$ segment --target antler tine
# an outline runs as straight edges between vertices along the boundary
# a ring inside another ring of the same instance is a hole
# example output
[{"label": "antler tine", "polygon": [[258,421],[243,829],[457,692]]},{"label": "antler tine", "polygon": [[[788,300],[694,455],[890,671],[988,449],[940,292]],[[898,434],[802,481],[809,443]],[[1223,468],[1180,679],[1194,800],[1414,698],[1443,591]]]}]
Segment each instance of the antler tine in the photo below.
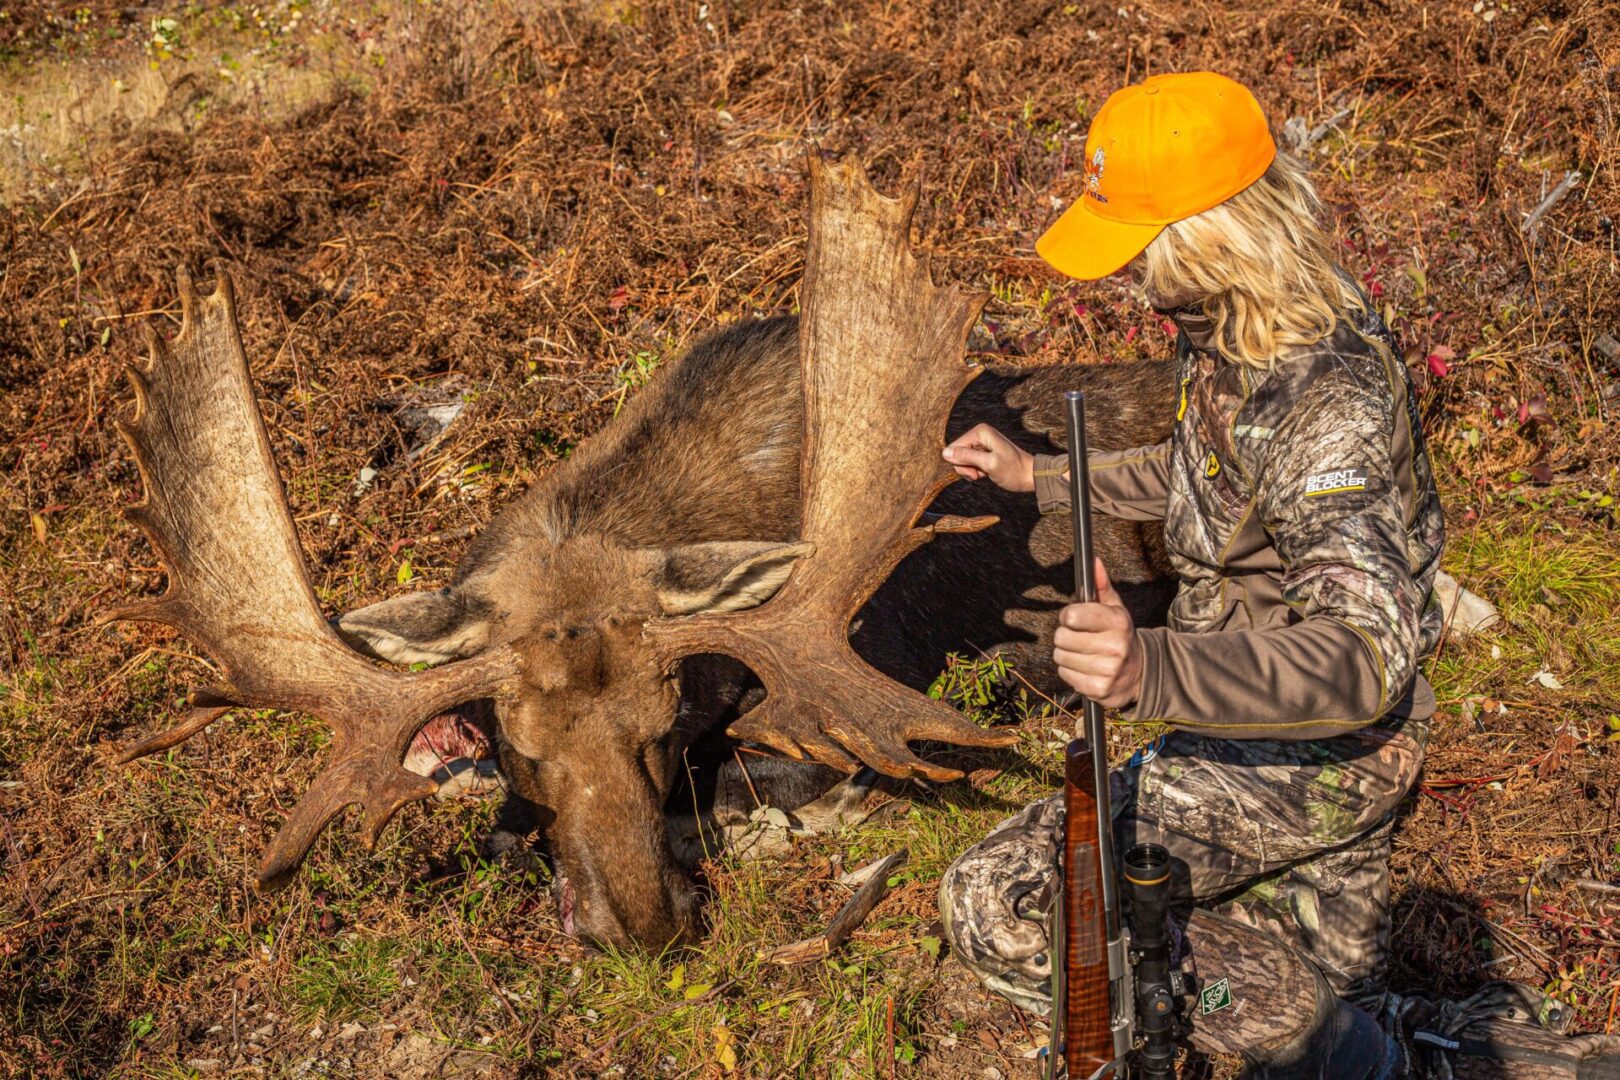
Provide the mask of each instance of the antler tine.
[{"label": "antler tine", "polygon": [[208,727],[221,716],[230,711],[231,706],[227,704],[210,706],[192,706],[181,723],[138,742],[120,748],[114,755],[114,764],[126,764],[177,745]]},{"label": "antler tine", "polygon": [[165,623],[193,640],[219,664],[223,685],[198,692],[181,723],[124,749],[120,762],[177,746],[237,705],[317,714],[335,733],[330,761],[284,823],[261,866],[260,884],[269,887],[289,878],[321,831],[349,804],[361,806],[368,847],[399,806],[437,790],[433,782],[400,767],[410,737],[432,716],[469,700],[500,694],[519,669],[518,655],[506,648],[415,675],[379,670],[346,646],[332,631],[315,601],[254,394],[236,316],[233,285],[222,271],[212,294],[202,298],[183,268],[175,274],[182,315],[180,334],[168,343],[148,327],[148,362],[127,366],[137,405],[129,419],[115,422],[137,463],[146,497],[124,512],[150,539],[168,573],[169,585],[160,597],[106,611],[97,621],[133,620]]},{"label": "antler tine", "polygon": [[890,775],[953,779],[960,772],[916,757],[906,743],[926,739],[972,746],[1010,746],[1016,735],[982,729],[949,706],[886,679],[857,656],[847,639],[849,622],[903,558],[939,533],[976,532],[998,519],[947,516],[919,525],[928,504],[956,477],[938,456],[951,407],[978,371],[963,362],[967,337],[985,295],[933,285],[927,260],[914,254],[907,239],[919,192],[911,188],[898,200],[877,194],[859,163],[812,156],[810,238],[802,295],[800,342],[805,410],[803,539],[816,546],[773,599],[758,609],[650,623],[647,632],[667,665],[696,652],[723,652],[746,662],[766,684],[767,699],[731,726],[731,733],[792,755],[852,769],[856,758]]},{"label": "antler tine", "polygon": [[[318,836],[349,803],[360,801],[363,815],[362,839],[367,850],[372,850],[383,828],[397,810],[411,801],[431,796],[438,788],[437,782],[396,767],[385,778],[357,775],[352,762],[335,762],[322,771],[283,822],[257,871],[258,886],[271,891],[289,883]],[[356,789],[365,793],[356,800]]]}]

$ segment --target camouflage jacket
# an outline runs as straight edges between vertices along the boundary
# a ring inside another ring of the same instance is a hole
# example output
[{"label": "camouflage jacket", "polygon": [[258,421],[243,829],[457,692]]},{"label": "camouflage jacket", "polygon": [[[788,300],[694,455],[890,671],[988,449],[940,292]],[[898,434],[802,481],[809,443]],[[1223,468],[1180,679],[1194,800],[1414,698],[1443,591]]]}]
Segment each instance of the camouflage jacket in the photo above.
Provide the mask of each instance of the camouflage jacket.
[{"label": "camouflage jacket", "polygon": [[[1182,582],[1166,627],[1140,630],[1145,665],[1135,715],[1186,729],[1232,738],[1317,739],[1388,717],[1426,717],[1433,713],[1434,699],[1417,666],[1438,642],[1443,620],[1432,591],[1445,531],[1409,378],[1390,332],[1375,313],[1347,316],[1326,340],[1281,356],[1269,372],[1222,361],[1202,311],[1173,312],[1178,324],[1179,398],[1173,435],[1161,445],[1091,456],[1094,508],[1134,521],[1163,519],[1166,544]],[[1036,459],[1037,496],[1044,511],[1067,509],[1066,458],[1042,456]]]}]

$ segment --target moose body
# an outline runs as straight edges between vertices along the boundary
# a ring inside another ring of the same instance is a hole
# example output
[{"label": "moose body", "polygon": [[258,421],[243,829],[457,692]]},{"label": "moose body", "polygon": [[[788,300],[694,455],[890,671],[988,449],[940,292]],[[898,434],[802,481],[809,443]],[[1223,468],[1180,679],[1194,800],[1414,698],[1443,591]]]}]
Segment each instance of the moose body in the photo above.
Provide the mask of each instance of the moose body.
[{"label": "moose body", "polygon": [[[665,614],[734,609],[763,602],[780,583],[799,538],[802,406],[796,317],[747,321],[706,337],[632,399],[621,415],[495,518],[467,551],[449,588],[397,598],[344,615],[339,628],[352,645],[394,662],[443,661],[472,655],[498,641],[541,640],[548,655],[516,704],[498,711],[496,747],[516,799],[502,820],[539,825],[555,861],[565,926],[599,942],[660,944],[689,936],[695,927],[695,888],[671,846],[664,811],[691,814],[695,796],[709,822],[744,819],[754,795],[790,811],[842,779],[830,767],[750,757],[746,780],[722,732],[764,694],[746,666],[722,655],[695,656],[680,664],[676,697],[638,632],[644,621]],[[1002,653],[1036,686],[1056,688],[1049,651],[1056,615],[1072,588],[1068,520],[1041,519],[1030,496],[1009,496],[987,485],[954,484],[932,507],[943,514],[998,514],[1000,524],[981,532],[941,537],[905,559],[862,610],[850,639],[859,654],[886,676],[925,689],[955,654]],[[1097,444],[1106,449],[1157,441],[1168,432],[1170,378],[1161,363],[989,370],[967,387],[952,416],[951,436],[983,420],[1031,449],[1050,452],[1061,426],[1062,389],[1087,388]],[[1098,549],[1139,621],[1162,617],[1167,571],[1156,528],[1109,520],[1098,524]],[[885,416],[872,422],[907,424],[907,416]]]},{"label": "moose body", "polygon": [[[1049,654],[1054,620],[1069,591],[1066,523],[1040,521],[1032,500],[953,480],[939,453],[944,438],[987,421],[1033,450],[1052,448],[1062,388],[1087,388],[1097,446],[1106,449],[1160,441],[1169,427],[1171,378],[1160,363],[974,373],[962,358],[984,295],[937,283],[908,241],[917,192],[890,200],[874,191],[858,163],[810,155],[810,224],[799,318],[745,322],[703,340],[635,397],[620,417],[500,514],[473,544],[448,587],[400,596],[329,621],[314,595],[256,397],[228,274],[206,298],[179,269],[180,333],[168,340],[148,328],[147,359],[128,367],[136,408],[116,422],[139,466],[146,498],[125,512],[159,551],[169,582],[163,595],[103,611],[101,621],[156,621],[178,629],[214,660],[218,681],[194,692],[179,722],[124,749],[123,762],[178,745],[238,706],[318,715],[334,734],[321,768],[272,839],[256,877],[263,888],[289,880],[323,830],[351,805],[370,844],[400,807],[438,791],[437,782],[403,766],[414,740],[434,718],[489,701],[503,770],[555,857],[564,927],[601,943],[662,945],[696,933],[696,888],[675,857],[664,812],[681,782],[712,820],[727,814],[729,736],[819,764],[758,763],[766,799],[789,810],[863,763],[889,776],[951,780],[961,773],[911,745],[1011,746],[1014,734],[982,728],[920,692],[952,653],[1003,652],[1037,685],[1053,685]],[[1153,529],[1111,521],[1098,527],[1097,548],[1141,622],[1154,618],[1168,599],[1167,564]]]}]

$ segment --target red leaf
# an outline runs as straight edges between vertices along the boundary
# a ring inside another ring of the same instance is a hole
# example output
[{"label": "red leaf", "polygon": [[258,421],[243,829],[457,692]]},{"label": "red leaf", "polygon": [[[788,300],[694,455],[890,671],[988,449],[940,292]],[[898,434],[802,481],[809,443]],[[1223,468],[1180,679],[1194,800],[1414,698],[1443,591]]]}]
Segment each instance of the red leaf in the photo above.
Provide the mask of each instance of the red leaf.
[{"label": "red leaf", "polygon": [[1175,336],[1178,332],[1178,328],[1172,319],[1165,318],[1161,322],[1161,326],[1164,332],[1169,336]]},{"label": "red leaf", "polygon": [[614,290],[609,299],[608,306],[611,311],[617,312],[627,305],[628,301],[628,296],[627,287],[621,286]]},{"label": "red leaf", "polygon": [[1125,343],[1130,344],[1138,335],[1141,327],[1133,325],[1127,331],[1125,338]]},{"label": "red leaf", "polygon": [[1552,471],[1549,464],[1543,460],[1532,465],[1530,469],[1530,475],[1537,484],[1546,485],[1552,483]]},{"label": "red leaf", "polygon": [[1441,355],[1439,350],[1445,347],[1441,346],[1429,354],[1426,359],[1428,368],[1432,375],[1438,378],[1442,378],[1448,375],[1450,370],[1447,358]]}]

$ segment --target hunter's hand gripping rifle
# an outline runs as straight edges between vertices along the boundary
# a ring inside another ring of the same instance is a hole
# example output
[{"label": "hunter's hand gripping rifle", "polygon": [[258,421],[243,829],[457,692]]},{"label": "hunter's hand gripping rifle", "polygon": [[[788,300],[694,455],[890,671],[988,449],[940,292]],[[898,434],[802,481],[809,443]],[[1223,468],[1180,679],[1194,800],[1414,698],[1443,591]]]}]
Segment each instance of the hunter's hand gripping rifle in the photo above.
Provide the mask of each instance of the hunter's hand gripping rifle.
[{"label": "hunter's hand gripping rifle", "polygon": [[[1130,931],[1122,927],[1113,843],[1106,737],[1102,707],[1085,698],[1083,736],[1068,743],[1065,766],[1065,828],[1059,852],[1059,886],[1052,908],[1053,1009],[1047,1077],[1089,1080],[1112,1075],[1140,1080],[1173,1080],[1175,1075],[1177,1008],[1186,986],[1178,973],[1170,970],[1167,914],[1170,867],[1168,850],[1156,844],[1137,844],[1125,854],[1125,876],[1130,898]],[[1096,601],[1089,479],[1083,392],[1071,391],[1065,394],[1076,592],[1081,601]]]}]

